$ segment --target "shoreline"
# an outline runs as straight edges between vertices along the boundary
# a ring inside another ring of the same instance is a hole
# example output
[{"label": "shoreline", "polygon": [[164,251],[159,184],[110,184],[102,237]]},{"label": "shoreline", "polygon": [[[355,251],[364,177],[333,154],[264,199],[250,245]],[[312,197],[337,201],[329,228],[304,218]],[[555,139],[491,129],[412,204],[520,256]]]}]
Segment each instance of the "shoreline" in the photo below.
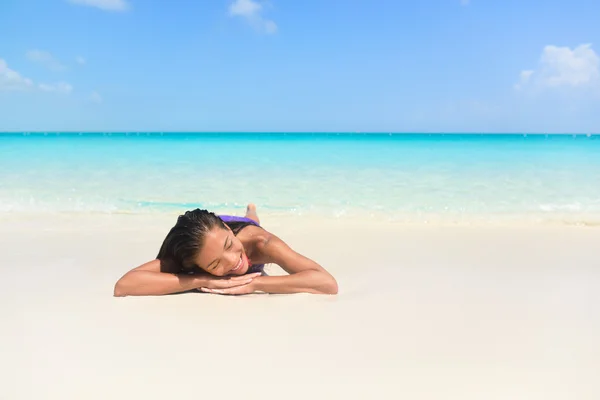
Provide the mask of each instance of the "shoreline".
[{"label": "shoreline", "polygon": [[[545,215],[531,214],[507,216],[500,217],[475,215],[458,217],[453,217],[436,214],[424,215],[418,215],[414,214],[390,217],[386,214],[370,214],[366,213],[346,216],[318,215],[313,214],[303,215],[264,212],[258,209],[258,214],[264,227],[291,224],[297,224],[316,227],[321,225],[344,226],[377,226],[400,229],[419,228],[496,228],[566,228],[570,227],[600,229],[600,214],[590,214],[578,216],[561,214]],[[55,229],[58,224],[71,224],[101,222],[108,223],[133,222],[146,225],[154,225],[175,224],[177,217],[188,210],[183,210],[179,212],[124,213],[58,212],[0,212],[0,222],[14,223],[52,225]],[[218,211],[217,214],[243,216],[245,212],[238,210],[232,211]]]}]

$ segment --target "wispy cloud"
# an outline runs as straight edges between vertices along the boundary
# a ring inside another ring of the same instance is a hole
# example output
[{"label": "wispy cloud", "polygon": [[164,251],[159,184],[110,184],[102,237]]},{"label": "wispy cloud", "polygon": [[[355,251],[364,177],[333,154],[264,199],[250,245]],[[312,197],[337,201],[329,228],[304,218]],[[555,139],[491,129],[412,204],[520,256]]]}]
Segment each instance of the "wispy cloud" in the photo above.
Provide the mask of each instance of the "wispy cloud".
[{"label": "wispy cloud", "polygon": [[59,83],[49,84],[45,84],[43,83],[38,86],[40,90],[47,92],[53,92],[63,94],[67,94],[71,93],[73,89],[72,85],[69,84],[65,82],[57,82]]},{"label": "wispy cloud", "polygon": [[269,34],[273,34],[277,32],[278,28],[275,22],[262,16],[263,6],[260,4],[252,0],[235,0],[229,7],[229,13],[231,16],[244,18],[255,28],[260,31]]},{"label": "wispy cloud", "polygon": [[76,60],[77,64],[81,65],[85,65],[86,63],[86,62],[85,58],[84,58],[80,56],[78,56],[77,58],[76,56],[75,62]]},{"label": "wispy cloud", "polygon": [[514,85],[515,89],[519,90],[529,83],[529,81],[531,77],[534,72],[533,70],[522,70],[520,74],[520,78],[519,82]]},{"label": "wispy cloud", "polygon": [[29,60],[40,64],[52,70],[57,71],[61,71],[67,68],[56,58],[49,52],[35,49],[28,51],[26,55]]},{"label": "wispy cloud", "polygon": [[572,49],[568,47],[561,47],[550,45],[544,47],[540,60],[540,67],[536,70],[521,70],[519,83],[515,85],[515,89],[522,89],[528,85],[533,85],[545,87],[559,87],[563,86],[572,87],[583,87],[595,85],[600,82],[600,58],[596,52],[592,49],[591,44],[582,44]]},{"label": "wispy cloud", "polygon": [[16,71],[10,68],[5,60],[0,59],[0,91],[19,91],[28,90],[69,94],[73,91],[73,86],[65,82],[60,82],[52,84],[42,83],[36,85],[32,79],[26,78]]},{"label": "wispy cloud", "polygon": [[94,7],[106,11],[112,11],[123,12],[129,10],[131,7],[129,3],[125,0],[66,0],[70,3],[80,5]]},{"label": "wispy cloud", "polygon": [[0,91],[4,91],[23,90],[29,89],[33,87],[33,82],[31,79],[23,77],[17,72],[9,68],[7,63],[4,59],[0,59]]},{"label": "wispy cloud", "polygon": [[95,91],[93,91],[90,95],[90,101],[99,104],[103,102],[103,99],[99,93]]}]

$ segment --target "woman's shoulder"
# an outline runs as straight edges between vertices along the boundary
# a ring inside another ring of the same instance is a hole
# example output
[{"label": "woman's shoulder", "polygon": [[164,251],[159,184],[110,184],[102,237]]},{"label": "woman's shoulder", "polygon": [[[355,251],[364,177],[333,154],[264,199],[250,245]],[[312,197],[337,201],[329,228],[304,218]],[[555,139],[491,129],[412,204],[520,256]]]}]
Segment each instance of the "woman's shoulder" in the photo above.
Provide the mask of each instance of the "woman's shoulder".
[{"label": "woman's shoulder", "polygon": [[262,245],[269,241],[269,240],[273,235],[269,231],[262,227],[255,225],[249,225],[245,226],[243,230],[240,230],[237,236],[241,241],[247,240],[251,242],[256,245]]},{"label": "woman's shoulder", "polygon": [[274,235],[264,228],[258,226],[252,225],[244,228],[237,236],[244,244],[249,257],[251,258],[253,263],[261,264],[263,263],[270,262],[268,257],[266,257],[268,252],[268,244],[274,236]]}]

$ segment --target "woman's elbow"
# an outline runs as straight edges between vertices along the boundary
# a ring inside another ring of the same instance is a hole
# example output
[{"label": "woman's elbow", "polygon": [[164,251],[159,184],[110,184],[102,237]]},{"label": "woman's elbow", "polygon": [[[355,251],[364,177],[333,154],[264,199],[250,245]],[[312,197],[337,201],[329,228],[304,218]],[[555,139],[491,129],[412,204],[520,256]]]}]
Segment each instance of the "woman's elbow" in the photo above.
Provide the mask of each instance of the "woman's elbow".
[{"label": "woman's elbow", "polygon": [[338,285],[336,280],[333,276],[329,275],[328,275],[325,280],[321,288],[323,294],[331,295],[335,295],[338,294]]},{"label": "woman's elbow", "polygon": [[335,279],[332,279],[332,282],[328,285],[328,289],[326,294],[333,295],[337,295],[338,293],[338,285]]},{"label": "woman's elbow", "polygon": [[127,292],[123,289],[119,283],[118,281],[114,288],[113,295],[115,297],[123,297],[127,296]]},{"label": "woman's elbow", "polygon": [[114,297],[124,297],[129,295],[129,290],[128,292],[126,278],[127,277],[123,277],[117,281],[114,287],[113,294]]}]

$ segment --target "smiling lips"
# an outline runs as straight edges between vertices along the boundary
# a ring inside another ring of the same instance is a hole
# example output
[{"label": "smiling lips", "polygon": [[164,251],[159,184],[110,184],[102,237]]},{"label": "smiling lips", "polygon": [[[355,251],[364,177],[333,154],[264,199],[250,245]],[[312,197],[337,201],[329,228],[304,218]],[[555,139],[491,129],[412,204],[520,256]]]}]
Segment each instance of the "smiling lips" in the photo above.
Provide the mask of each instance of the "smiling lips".
[{"label": "smiling lips", "polygon": [[237,271],[238,270],[242,267],[243,263],[242,256],[240,256],[239,262],[237,264],[231,271],[230,269],[230,273],[233,272]]}]

